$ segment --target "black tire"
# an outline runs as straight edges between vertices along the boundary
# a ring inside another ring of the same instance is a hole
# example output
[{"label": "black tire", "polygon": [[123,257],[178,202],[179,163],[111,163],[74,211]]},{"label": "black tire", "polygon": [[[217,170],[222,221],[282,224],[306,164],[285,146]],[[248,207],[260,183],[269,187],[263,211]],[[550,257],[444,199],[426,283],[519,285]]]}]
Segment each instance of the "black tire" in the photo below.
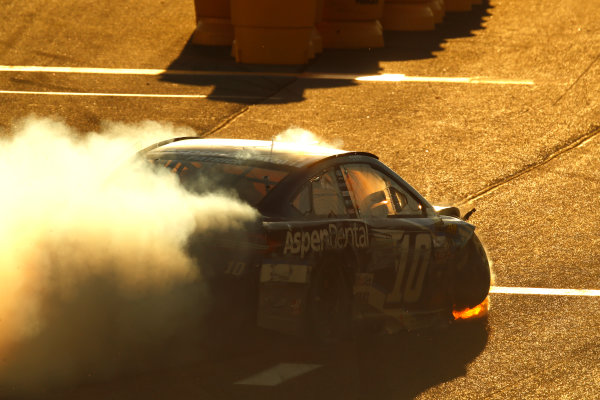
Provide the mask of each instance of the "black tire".
[{"label": "black tire", "polygon": [[336,343],[351,336],[352,316],[352,293],[342,267],[336,264],[323,262],[316,266],[313,272],[307,298],[307,333],[310,340],[318,344]]},{"label": "black tire", "polygon": [[476,306],[485,300],[489,292],[491,277],[490,266],[484,249],[481,243],[474,233],[472,237],[465,246],[464,251],[456,266],[454,280],[453,297],[454,309],[460,309],[471,308]]}]

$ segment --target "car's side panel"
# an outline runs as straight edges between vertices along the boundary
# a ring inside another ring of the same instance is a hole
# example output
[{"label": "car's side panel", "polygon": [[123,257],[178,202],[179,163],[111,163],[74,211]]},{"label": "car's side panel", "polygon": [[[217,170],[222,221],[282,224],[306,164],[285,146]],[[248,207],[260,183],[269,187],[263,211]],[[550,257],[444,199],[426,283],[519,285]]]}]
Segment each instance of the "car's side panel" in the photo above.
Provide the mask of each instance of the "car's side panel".
[{"label": "car's side panel", "polygon": [[323,267],[322,261],[336,259],[351,275],[349,282],[354,298],[353,317],[356,321],[391,318],[406,328],[413,329],[427,324],[440,315],[449,315],[451,304],[448,287],[450,266],[460,245],[456,238],[458,229],[446,228],[453,225],[426,218],[388,218],[361,221],[357,219],[273,222],[265,223],[268,241],[274,245],[272,253],[263,258],[260,266],[257,322],[259,326],[287,333],[301,333],[304,328],[307,295],[314,269]]},{"label": "car's side panel", "polygon": [[[361,217],[360,212],[348,219],[299,217],[280,222],[266,223],[269,241],[279,243],[277,251],[262,262],[260,275],[258,321],[261,326],[287,332],[297,332],[302,329],[306,298],[314,268],[321,267],[326,254],[332,254],[349,272],[354,305],[353,312],[355,320],[370,320],[374,318],[393,318],[405,327],[414,328],[428,320],[430,315],[449,315],[451,307],[447,285],[451,262],[456,252],[464,243],[464,223],[454,219],[446,223],[434,213],[428,203],[424,202],[422,215],[408,216]],[[383,168],[381,163],[369,157],[351,156],[328,161],[314,166],[291,180],[292,184],[279,193],[279,214],[285,214],[285,204],[291,204],[300,187],[323,170],[356,163],[369,164],[388,175],[388,169]],[[359,209],[352,194],[352,188],[342,180],[340,189],[353,199],[355,210]],[[397,184],[403,187],[408,186],[403,180]],[[347,181],[347,172],[341,169]],[[418,322],[414,315],[420,315]],[[398,182],[394,174],[392,180]]]},{"label": "car's side panel", "polygon": [[368,220],[372,246],[370,259],[364,270],[361,271],[354,288],[355,298],[355,311],[357,318],[371,319],[375,316],[395,319],[397,323],[407,328],[416,328],[409,318],[411,314],[441,314],[449,312],[450,305],[444,279],[446,272],[445,265],[435,259],[434,237],[435,223],[428,218],[386,218],[377,220]]},{"label": "car's side panel", "polygon": [[366,224],[356,219],[321,219],[310,221],[267,222],[264,224],[268,242],[276,244],[270,254],[263,259],[260,268],[259,296],[257,319],[258,326],[288,333],[301,333],[304,328],[307,295],[314,269],[325,267],[324,263],[338,262],[345,269],[351,268],[353,273],[356,259],[366,259],[370,246],[369,230]]}]

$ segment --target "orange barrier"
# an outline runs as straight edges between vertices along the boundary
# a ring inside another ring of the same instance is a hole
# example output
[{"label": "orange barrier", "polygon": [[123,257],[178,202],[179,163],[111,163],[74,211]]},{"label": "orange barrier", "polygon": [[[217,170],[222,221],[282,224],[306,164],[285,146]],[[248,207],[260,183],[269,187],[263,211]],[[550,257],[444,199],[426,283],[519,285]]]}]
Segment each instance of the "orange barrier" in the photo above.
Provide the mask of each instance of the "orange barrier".
[{"label": "orange barrier", "polygon": [[323,46],[326,48],[372,48],[383,47],[384,43],[383,38],[383,29],[380,21],[383,11],[383,0],[372,0],[368,1],[360,0],[324,0],[323,9],[323,20],[319,23],[317,27],[323,39]]},{"label": "orange barrier", "polygon": [[265,64],[304,64],[324,48],[369,48],[384,47],[383,30],[414,31],[434,30],[436,24],[442,22],[446,11],[469,11],[474,4],[483,4],[482,0],[275,0],[194,0],[197,26],[192,37],[192,43],[204,45],[232,45],[232,54],[238,63]]},{"label": "orange barrier", "polygon": [[430,0],[386,0],[384,6],[382,21],[384,30],[405,31],[425,31],[434,30],[436,21],[432,7],[432,3],[437,3]]},{"label": "orange barrier", "polygon": [[315,24],[313,27],[311,35],[311,39],[313,46],[314,53],[321,53],[323,50],[323,40],[322,36],[318,30],[317,27],[323,19],[323,10],[324,0],[317,0],[317,5],[315,17]]},{"label": "orange barrier", "polygon": [[473,3],[473,0],[445,0],[446,11],[454,12],[459,11],[470,11]]},{"label": "orange barrier", "polygon": [[203,0],[195,0],[196,24],[196,28],[192,37],[192,43],[203,45],[224,45],[228,46],[232,44],[234,37],[234,32],[230,17],[230,4],[229,0],[213,0],[209,1]]},{"label": "orange barrier", "polygon": [[430,6],[434,15],[435,23],[437,24],[443,22],[443,19],[445,15],[445,7],[444,0],[431,0],[430,2]]},{"label": "orange barrier", "polygon": [[311,39],[316,18],[316,0],[300,0],[292,1],[270,0],[230,0],[231,12],[231,18],[234,28],[234,39],[232,52],[237,62],[255,64],[304,64],[315,55]]}]

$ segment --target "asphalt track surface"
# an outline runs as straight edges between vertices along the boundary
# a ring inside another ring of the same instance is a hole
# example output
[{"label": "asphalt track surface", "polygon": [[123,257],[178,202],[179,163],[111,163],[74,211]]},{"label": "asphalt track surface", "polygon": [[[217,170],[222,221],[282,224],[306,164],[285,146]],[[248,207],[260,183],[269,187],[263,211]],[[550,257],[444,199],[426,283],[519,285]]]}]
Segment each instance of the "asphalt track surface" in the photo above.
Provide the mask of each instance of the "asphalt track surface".
[{"label": "asphalt track surface", "polygon": [[[0,27],[0,127],[7,132],[18,119],[31,114],[60,118],[81,132],[95,131],[107,120],[133,123],[149,119],[193,128],[199,136],[269,139],[291,126],[299,126],[346,148],[376,153],[434,204],[458,204],[463,211],[478,208],[472,219],[493,263],[496,277],[487,327],[465,325],[443,334],[380,335],[321,349],[310,348],[278,335],[258,333],[240,351],[188,364],[44,393],[45,398],[218,398],[427,399],[600,398],[600,238],[600,0],[491,0],[467,13],[449,14],[434,33],[387,33],[385,49],[327,50],[306,66],[286,67],[235,65],[226,47],[204,48],[188,44],[194,25],[193,2],[122,1],[118,6],[89,0],[71,1],[4,0],[0,12],[4,22]],[[583,289],[588,293],[549,289]]]}]

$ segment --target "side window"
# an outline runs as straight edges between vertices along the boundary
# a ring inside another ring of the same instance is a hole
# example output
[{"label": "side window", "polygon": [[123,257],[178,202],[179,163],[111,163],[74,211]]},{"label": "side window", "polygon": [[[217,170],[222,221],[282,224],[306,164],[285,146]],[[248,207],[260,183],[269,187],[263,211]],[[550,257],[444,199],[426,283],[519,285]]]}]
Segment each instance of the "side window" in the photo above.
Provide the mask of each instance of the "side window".
[{"label": "side window", "polygon": [[305,184],[302,188],[300,192],[295,198],[292,203],[293,208],[299,212],[303,216],[310,215],[312,211],[311,193],[310,188],[310,184]]},{"label": "side window", "polygon": [[423,215],[423,207],[421,203],[397,183],[388,177],[390,186],[389,187],[391,199],[394,207],[394,215],[406,215],[419,216]]},{"label": "side window", "polygon": [[348,164],[342,168],[350,191],[352,195],[360,216],[365,217],[384,217],[392,215],[421,215],[422,211],[422,207],[416,199],[415,199],[398,184],[385,174],[379,171],[374,169],[368,164]]},{"label": "side window", "polygon": [[313,211],[315,216],[333,217],[346,215],[344,204],[344,200],[339,189],[337,181],[333,170],[329,170],[322,175],[316,177],[311,180],[312,192]]},{"label": "side window", "polygon": [[361,217],[383,217],[393,214],[393,209],[387,197],[386,190],[387,186],[385,180],[380,176],[367,164],[354,164],[344,166],[343,169],[347,182],[349,190],[353,196],[355,204]]},{"label": "side window", "polygon": [[347,191],[344,191],[345,187],[345,182],[340,170],[337,168],[331,168],[315,176],[305,183],[301,190],[296,196],[292,202],[292,206],[303,216],[325,217],[329,218],[355,216],[351,200]]}]

